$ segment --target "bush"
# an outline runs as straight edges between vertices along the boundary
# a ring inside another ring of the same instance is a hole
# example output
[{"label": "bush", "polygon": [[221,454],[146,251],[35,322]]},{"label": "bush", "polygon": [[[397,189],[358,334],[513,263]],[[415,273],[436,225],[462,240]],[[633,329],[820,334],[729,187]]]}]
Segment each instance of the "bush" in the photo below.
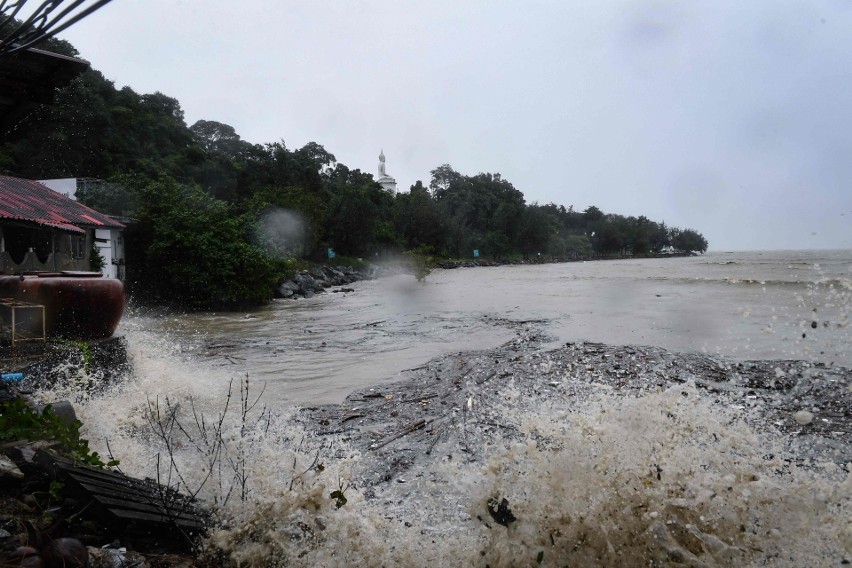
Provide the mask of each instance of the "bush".
[{"label": "bush", "polygon": [[252,244],[256,221],[249,215],[235,216],[226,203],[210,196],[195,186],[183,186],[169,178],[139,188],[141,206],[137,223],[128,234],[128,265],[135,268],[128,278],[131,291],[145,300],[176,305],[190,309],[237,309],[262,303],[272,298],[274,286],[286,268],[285,261],[274,259],[261,248]]},{"label": "bush", "polygon": [[68,424],[62,421],[49,405],[41,412],[30,407],[20,398],[0,405],[0,443],[22,440],[34,441],[47,440],[60,442],[74,460],[96,467],[112,467],[118,465],[118,460],[103,461],[98,453],[90,450],[87,440],[80,437],[79,430],[82,424],[77,419]]},{"label": "bush", "polygon": [[422,244],[418,249],[412,250],[406,253],[413,271],[414,275],[418,282],[424,282],[426,278],[431,272],[435,265],[435,260],[430,254],[429,248]]},{"label": "bush", "polygon": [[90,270],[94,272],[101,272],[106,264],[104,257],[100,253],[99,249],[93,243],[91,248],[90,255]]}]

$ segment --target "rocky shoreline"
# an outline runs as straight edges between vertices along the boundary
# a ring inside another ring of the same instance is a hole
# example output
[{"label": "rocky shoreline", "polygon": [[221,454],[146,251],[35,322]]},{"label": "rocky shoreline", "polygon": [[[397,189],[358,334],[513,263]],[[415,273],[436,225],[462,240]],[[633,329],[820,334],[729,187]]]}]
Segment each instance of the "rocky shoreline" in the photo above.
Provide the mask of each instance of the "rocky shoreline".
[{"label": "rocky shoreline", "polygon": [[[294,276],[279,283],[274,290],[274,297],[280,299],[291,299],[308,298],[327,291],[334,293],[353,292],[346,285],[362,280],[370,280],[390,274],[407,271],[413,273],[413,268],[406,263],[398,260],[384,264],[372,264],[366,263],[358,267],[319,265],[297,272]],[[460,260],[439,260],[434,263],[435,267],[447,270],[459,268],[494,267],[514,265],[525,265],[612,260],[624,260],[634,258],[671,258],[693,256],[695,255],[684,253],[648,255],[640,257],[626,256],[614,257],[548,258],[539,257],[528,259],[512,259],[496,260],[482,259]]]},{"label": "rocky shoreline", "polygon": [[334,288],[331,292],[337,293],[354,291],[344,286],[360,280],[374,279],[379,271],[377,267],[369,265],[359,268],[347,266],[333,267],[325,265],[318,265],[308,270],[302,270],[290,279],[282,281],[275,289],[274,298],[285,299],[310,298],[319,293],[324,293],[327,289]]}]

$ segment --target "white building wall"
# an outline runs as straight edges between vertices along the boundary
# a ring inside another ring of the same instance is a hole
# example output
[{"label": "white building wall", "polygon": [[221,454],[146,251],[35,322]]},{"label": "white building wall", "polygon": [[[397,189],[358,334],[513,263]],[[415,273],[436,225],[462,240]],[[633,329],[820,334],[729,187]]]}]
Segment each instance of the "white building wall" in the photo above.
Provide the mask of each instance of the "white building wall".
[{"label": "white building wall", "polygon": [[124,279],[124,250],[123,231],[116,229],[95,229],[95,245],[101,255],[105,261],[105,265],[102,270],[105,277],[112,278]]},{"label": "white building wall", "polygon": [[52,190],[64,195],[69,198],[76,201],[77,178],[61,178],[59,179],[36,180],[40,183],[46,186]]}]

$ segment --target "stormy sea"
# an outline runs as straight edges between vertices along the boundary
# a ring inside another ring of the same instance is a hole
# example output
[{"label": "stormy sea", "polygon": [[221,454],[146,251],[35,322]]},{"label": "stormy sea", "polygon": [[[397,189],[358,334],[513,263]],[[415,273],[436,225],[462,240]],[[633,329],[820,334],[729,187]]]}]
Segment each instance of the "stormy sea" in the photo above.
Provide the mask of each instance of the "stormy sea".
[{"label": "stormy sea", "polygon": [[158,479],[199,497],[216,512],[217,523],[204,545],[207,556],[245,566],[306,565],[335,566],[829,566],[852,562],[852,353],[849,318],[852,301],[852,251],[713,252],[688,258],[636,259],[435,270],[420,284],[408,273],[349,284],[352,289],[298,300],[280,300],[250,313],[173,314],[131,310],[121,324],[132,364],[125,379],[80,395],[79,377],[38,396],[73,399],[94,447],[119,459],[124,473]]}]

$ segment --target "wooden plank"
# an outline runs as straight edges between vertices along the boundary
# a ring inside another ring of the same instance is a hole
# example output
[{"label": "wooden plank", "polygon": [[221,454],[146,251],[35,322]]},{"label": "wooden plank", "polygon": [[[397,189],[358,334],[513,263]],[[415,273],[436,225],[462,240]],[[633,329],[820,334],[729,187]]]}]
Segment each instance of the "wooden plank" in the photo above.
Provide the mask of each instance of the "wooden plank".
[{"label": "wooden plank", "polygon": [[68,475],[74,481],[80,484],[86,485],[86,490],[92,492],[110,495],[116,495],[128,499],[145,499],[157,494],[152,491],[140,491],[138,488],[117,486],[102,481],[84,478],[70,474]]},{"label": "wooden plank", "polygon": [[[115,525],[119,530],[129,530],[150,536],[156,534],[157,538],[180,539],[179,531],[175,531],[174,527],[194,532],[204,532],[207,527],[207,518],[194,507],[195,500],[168,487],[159,485],[151,480],[142,480],[128,477],[118,472],[94,468],[75,463],[71,460],[51,453],[38,451],[35,461],[67,482],[69,490],[76,494],[81,502],[88,501],[92,506],[90,513],[100,515],[102,522]],[[174,508],[168,512],[163,505],[160,491],[164,491],[166,499],[174,499]]]},{"label": "wooden plank", "polygon": [[144,512],[178,518],[194,522],[203,522],[205,520],[191,511],[182,511],[178,508],[170,512],[166,511],[165,507],[158,503],[145,503],[125,501],[97,495],[92,497],[103,505],[108,506],[111,510],[120,509]]},{"label": "wooden plank", "polygon": [[124,476],[116,475],[106,475],[94,472],[72,468],[63,469],[66,473],[77,478],[90,480],[112,485],[117,485],[129,490],[144,491],[152,491],[156,486],[154,482],[149,483],[133,480]]},{"label": "wooden plank", "polygon": [[118,478],[94,474],[87,472],[71,469],[65,470],[65,474],[82,481],[86,481],[99,484],[110,487],[117,487],[127,492],[145,494],[158,494],[157,484],[153,483],[139,482],[120,477]]},{"label": "wooden plank", "polygon": [[[157,512],[165,513],[165,509],[159,496],[153,495],[143,496],[141,499],[138,495],[134,496],[127,496],[114,491],[108,492],[104,492],[102,487],[95,486],[91,484],[83,482],[79,482],[81,488],[88,492],[91,497],[101,503],[110,507],[117,506],[134,509],[141,507],[144,511],[148,507],[156,508]],[[176,502],[173,510],[180,510],[184,507],[185,514],[188,518],[199,519],[203,517],[194,512],[194,510],[185,503],[180,503]]]},{"label": "wooden plank", "polygon": [[170,525],[174,524],[183,527],[200,530],[206,529],[206,526],[200,522],[190,522],[179,519],[171,520],[164,516],[134,511],[118,510],[110,510],[115,516],[127,521],[144,521],[150,523],[154,523]]}]

